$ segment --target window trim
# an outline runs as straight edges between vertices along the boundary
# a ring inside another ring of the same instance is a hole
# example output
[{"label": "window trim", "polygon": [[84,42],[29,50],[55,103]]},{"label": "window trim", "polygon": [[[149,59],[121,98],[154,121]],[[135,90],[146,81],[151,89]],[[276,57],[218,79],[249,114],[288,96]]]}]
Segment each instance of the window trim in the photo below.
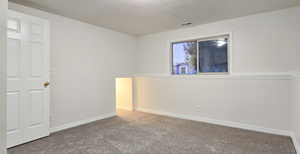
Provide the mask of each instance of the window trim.
[{"label": "window trim", "polygon": [[[186,39],[176,40],[170,41],[168,42],[169,46],[169,54],[170,74],[173,76],[190,76],[209,75],[228,75],[232,74],[232,33],[228,32],[230,33],[223,33],[214,35],[210,35],[201,37]],[[197,64],[197,72],[196,74],[174,74],[173,69],[173,44],[191,41],[196,41],[197,43],[197,63],[199,62],[199,51],[198,53],[199,47],[199,42],[203,41],[216,40],[214,39],[219,38],[221,37],[227,37],[228,39],[228,47],[227,56],[228,68],[228,72],[205,72],[203,73],[199,72],[199,64]]]}]

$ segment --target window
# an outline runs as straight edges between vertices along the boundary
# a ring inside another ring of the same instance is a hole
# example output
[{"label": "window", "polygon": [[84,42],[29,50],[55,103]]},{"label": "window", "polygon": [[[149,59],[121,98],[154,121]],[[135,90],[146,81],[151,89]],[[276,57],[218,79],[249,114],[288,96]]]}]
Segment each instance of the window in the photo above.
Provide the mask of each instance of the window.
[{"label": "window", "polygon": [[207,39],[201,39],[197,40],[187,41],[172,43],[172,74],[178,75],[183,74],[190,74],[213,73],[228,73],[228,36],[220,36],[216,37]]},{"label": "window", "polygon": [[173,52],[173,74],[193,74],[197,73],[197,41],[187,41],[185,42],[173,43],[173,48],[172,46]]}]

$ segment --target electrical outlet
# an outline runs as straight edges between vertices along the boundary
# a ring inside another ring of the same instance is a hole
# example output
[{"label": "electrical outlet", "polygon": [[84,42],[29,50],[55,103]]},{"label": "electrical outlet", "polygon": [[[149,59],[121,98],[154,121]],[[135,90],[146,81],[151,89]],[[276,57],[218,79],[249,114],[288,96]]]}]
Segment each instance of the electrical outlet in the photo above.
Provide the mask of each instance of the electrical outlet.
[{"label": "electrical outlet", "polygon": [[195,110],[196,112],[200,112],[201,110],[201,106],[196,105],[198,106],[194,107],[197,108]]}]

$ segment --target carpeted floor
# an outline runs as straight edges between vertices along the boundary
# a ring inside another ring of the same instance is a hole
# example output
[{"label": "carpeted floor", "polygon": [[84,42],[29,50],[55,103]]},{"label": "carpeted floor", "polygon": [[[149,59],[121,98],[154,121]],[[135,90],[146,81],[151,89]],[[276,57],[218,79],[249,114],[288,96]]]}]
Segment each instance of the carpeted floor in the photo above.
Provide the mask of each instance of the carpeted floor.
[{"label": "carpeted floor", "polygon": [[99,121],[86,125],[52,134],[51,136],[10,149],[8,154],[296,154],[293,144],[290,138],[286,137],[261,133],[203,123],[173,118],[137,112],[118,111],[119,116]]}]

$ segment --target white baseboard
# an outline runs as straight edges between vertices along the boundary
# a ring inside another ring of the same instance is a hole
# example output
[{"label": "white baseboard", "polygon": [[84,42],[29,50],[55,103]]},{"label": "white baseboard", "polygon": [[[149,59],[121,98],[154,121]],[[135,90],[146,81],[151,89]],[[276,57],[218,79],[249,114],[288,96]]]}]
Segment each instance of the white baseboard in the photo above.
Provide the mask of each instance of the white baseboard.
[{"label": "white baseboard", "polygon": [[114,112],[112,113],[104,114],[99,116],[88,119],[82,120],[75,122],[68,123],[63,125],[51,128],[50,129],[50,133],[53,133],[68,129],[80,126],[86,124],[96,121],[112,117],[116,116],[116,113]]},{"label": "white baseboard", "polygon": [[269,128],[262,127],[253,125],[239,123],[237,122],[233,122],[229,121],[219,120],[208,118],[203,117],[193,116],[178,114],[162,111],[147,109],[141,108],[137,108],[137,111],[161,115],[178,118],[181,119],[185,119],[190,120],[203,122],[208,123],[225,126],[236,128],[238,128],[248,130],[259,132],[261,132],[271,134],[286,136],[290,136],[291,132],[286,130],[280,130]]},{"label": "white baseboard", "polygon": [[295,134],[294,133],[290,133],[292,134],[290,135],[294,144],[297,154],[300,154],[300,145]]},{"label": "white baseboard", "polygon": [[118,109],[124,110],[133,111],[133,108],[127,107],[117,106],[117,110]]}]

